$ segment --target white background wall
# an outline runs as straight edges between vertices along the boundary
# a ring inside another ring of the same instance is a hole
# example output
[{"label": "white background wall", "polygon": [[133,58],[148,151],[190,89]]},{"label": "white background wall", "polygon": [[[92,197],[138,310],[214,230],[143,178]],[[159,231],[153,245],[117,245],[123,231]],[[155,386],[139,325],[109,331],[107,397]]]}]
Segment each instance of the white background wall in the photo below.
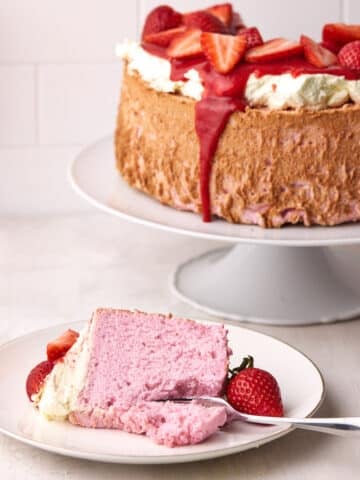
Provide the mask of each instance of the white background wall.
[{"label": "white background wall", "polygon": [[[113,131],[121,78],[121,64],[113,55],[115,43],[125,38],[137,38],[147,11],[160,3],[168,3],[183,11],[199,8],[222,0],[169,1],[149,0],[0,0],[0,213],[17,214],[40,212],[70,212],[89,208],[72,193],[67,183],[65,171],[68,163],[82,146]],[[248,25],[258,25],[266,38],[281,35],[295,38],[302,32],[319,39],[323,23],[334,21],[360,22],[360,0],[234,0]]]}]

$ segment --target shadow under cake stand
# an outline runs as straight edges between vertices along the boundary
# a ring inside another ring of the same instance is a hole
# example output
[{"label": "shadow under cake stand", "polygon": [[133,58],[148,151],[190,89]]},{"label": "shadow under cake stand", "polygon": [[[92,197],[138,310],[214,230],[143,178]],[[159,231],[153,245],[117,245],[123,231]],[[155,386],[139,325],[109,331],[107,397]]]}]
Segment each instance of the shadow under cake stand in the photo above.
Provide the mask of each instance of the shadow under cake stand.
[{"label": "shadow under cake stand", "polygon": [[[352,280],[348,278],[346,262],[342,262],[340,253],[344,251],[342,247],[360,244],[360,223],[331,227],[310,227],[296,226],[265,230],[255,226],[233,225],[219,219],[207,224],[196,214],[176,211],[129,187],[120,177],[115,168],[113,139],[108,137],[86,148],[74,159],[69,169],[69,175],[72,186],[82,197],[101,210],[129,221],[183,235],[226,242],[229,246],[193,258],[177,267],[172,280],[173,292],[184,301],[207,313],[227,319],[274,325],[306,325],[347,320],[360,315],[360,296],[352,287]],[[360,252],[357,257],[360,264]]]}]

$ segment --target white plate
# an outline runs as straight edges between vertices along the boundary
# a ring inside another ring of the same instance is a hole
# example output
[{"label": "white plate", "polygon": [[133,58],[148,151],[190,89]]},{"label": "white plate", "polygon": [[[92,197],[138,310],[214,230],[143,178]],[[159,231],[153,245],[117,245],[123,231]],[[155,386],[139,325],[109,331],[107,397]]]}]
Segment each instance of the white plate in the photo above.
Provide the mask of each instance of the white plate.
[{"label": "white plate", "polygon": [[86,148],[73,162],[70,168],[70,180],[75,190],[97,208],[131,221],[173,232],[205,238],[224,241],[276,245],[303,246],[315,246],[340,245],[360,243],[360,223],[331,227],[314,227],[308,228],[301,226],[286,227],[281,229],[263,229],[258,227],[230,224],[222,220],[218,219],[210,223],[203,223],[199,215],[187,212],[181,212],[161,204],[155,200],[129,187],[121,178],[115,167],[113,139],[108,137]]},{"label": "white plate", "polygon": [[[44,358],[46,343],[68,328],[81,329],[82,323],[54,327],[29,334],[4,345],[0,349],[0,432],[38,448],[65,455],[93,460],[119,463],[152,464],[188,462],[219,457],[256,447],[280,437],[291,431],[291,427],[259,426],[236,423],[223,429],[201,444],[188,447],[169,448],[157,445],[144,436],[133,435],[118,431],[87,429],[74,426],[66,422],[49,422],[42,418],[27,400],[24,384],[28,373],[32,367]],[[240,327],[228,326],[230,345],[234,353],[232,357],[237,364],[245,354],[251,354],[255,357],[256,365],[267,369],[273,373],[281,386],[286,415],[303,417],[312,415],[320,405],[324,394],[324,387],[321,375],[313,363],[297,350],[273,338]]]}]

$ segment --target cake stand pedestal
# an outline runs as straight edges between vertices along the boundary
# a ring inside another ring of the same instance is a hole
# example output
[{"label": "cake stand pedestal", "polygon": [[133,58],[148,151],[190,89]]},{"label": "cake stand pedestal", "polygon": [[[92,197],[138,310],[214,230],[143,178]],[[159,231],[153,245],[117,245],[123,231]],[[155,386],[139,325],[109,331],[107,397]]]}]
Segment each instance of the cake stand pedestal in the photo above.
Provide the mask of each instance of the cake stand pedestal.
[{"label": "cake stand pedestal", "polygon": [[[208,252],[179,266],[173,278],[173,290],[183,300],[208,313],[228,319],[276,325],[305,325],[346,320],[360,315],[360,289],[358,294],[351,289],[354,283],[360,284],[360,268],[356,274],[350,272],[351,264],[342,261],[342,255],[337,255],[336,250],[342,251],[345,246],[360,244],[360,224],[347,225],[328,228],[315,227],[307,228],[300,226],[268,230],[242,225],[232,225],[220,220],[215,220],[211,223],[203,223],[198,215],[175,211],[127,186],[116,171],[112,138],[108,137],[84,149],[74,160],[69,169],[69,177],[73,188],[96,208],[123,219],[166,231],[194,237],[227,242],[231,247]],[[353,264],[360,264],[360,250],[354,250]]]},{"label": "cake stand pedestal", "polygon": [[179,266],[174,274],[172,286],[176,295],[189,304],[210,314],[234,320],[275,325],[307,325],[317,323],[325,323],[353,318],[360,315],[360,296],[350,289],[332,265],[332,254],[327,248],[285,247],[246,245],[237,245],[233,247],[215,250],[194,258]]}]

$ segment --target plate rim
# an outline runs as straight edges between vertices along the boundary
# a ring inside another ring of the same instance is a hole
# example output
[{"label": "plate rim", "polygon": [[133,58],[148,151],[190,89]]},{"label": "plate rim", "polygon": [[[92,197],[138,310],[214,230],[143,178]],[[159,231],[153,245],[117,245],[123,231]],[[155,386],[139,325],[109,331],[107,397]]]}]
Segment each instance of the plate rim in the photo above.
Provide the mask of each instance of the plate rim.
[{"label": "plate rim", "polygon": [[[87,153],[103,144],[113,144],[113,135],[107,135],[86,145],[69,161],[67,169],[67,177],[70,184],[74,191],[94,207],[104,212],[130,222],[157,229],[164,231],[203,239],[219,241],[231,243],[277,246],[304,247],[337,246],[356,245],[360,243],[360,223],[357,222],[329,227],[321,226],[305,227],[300,225],[284,227],[287,228],[295,228],[310,232],[312,228],[322,229],[341,228],[348,226],[359,228],[359,237],[354,239],[343,237],[338,239],[334,238],[329,239],[290,239],[282,238],[278,239],[266,238],[259,238],[247,236],[239,237],[224,234],[204,232],[197,231],[190,228],[167,225],[163,223],[137,216],[106,204],[81,187],[76,175],[76,169],[80,161]],[[155,199],[148,196],[142,192],[132,188],[133,192],[139,195],[144,195],[148,201],[156,202],[161,206],[166,207]],[[236,225],[240,228],[242,227],[264,230],[257,226],[246,225]],[[130,188],[120,175],[119,179]],[[273,231],[281,231],[281,229],[267,229]],[[190,211],[186,213],[196,215]],[[175,213],[177,209],[173,209]]]},{"label": "plate rim", "polygon": [[[68,457],[82,459],[99,462],[120,464],[149,465],[174,464],[187,463],[202,461],[224,457],[256,448],[282,437],[296,429],[291,425],[265,438],[242,445],[225,448],[221,448],[204,452],[200,452],[171,455],[129,455],[99,454],[87,451],[73,451],[69,449],[61,447],[56,447],[40,441],[30,439],[10,431],[0,425],[0,434],[44,451],[57,454]],[[210,324],[214,323],[223,324],[227,327],[247,331],[258,336],[264,337],[280,343],[295,351],[307,360],[318,376],[320,381],[321,393],[319,400],[317,404],[312,411],[307,414],[305,418],[311,417],[319,410],[323,403],[326,395],[326,388],[324,378],[320,370],[311,358],[297,348],[285,341],[281,340],[275,336],[266,334],[241,325],[235,325],[229,322],[225,322],[210,320],[191,318],[197,322]],[[0,344],[0,353],[17,343],[25,340],[30,337],[53,330],[78,325],[84,325],[86,320],[75,321],[55,324],[49,327],[45,327],[40,329],[35,329]]]}]

